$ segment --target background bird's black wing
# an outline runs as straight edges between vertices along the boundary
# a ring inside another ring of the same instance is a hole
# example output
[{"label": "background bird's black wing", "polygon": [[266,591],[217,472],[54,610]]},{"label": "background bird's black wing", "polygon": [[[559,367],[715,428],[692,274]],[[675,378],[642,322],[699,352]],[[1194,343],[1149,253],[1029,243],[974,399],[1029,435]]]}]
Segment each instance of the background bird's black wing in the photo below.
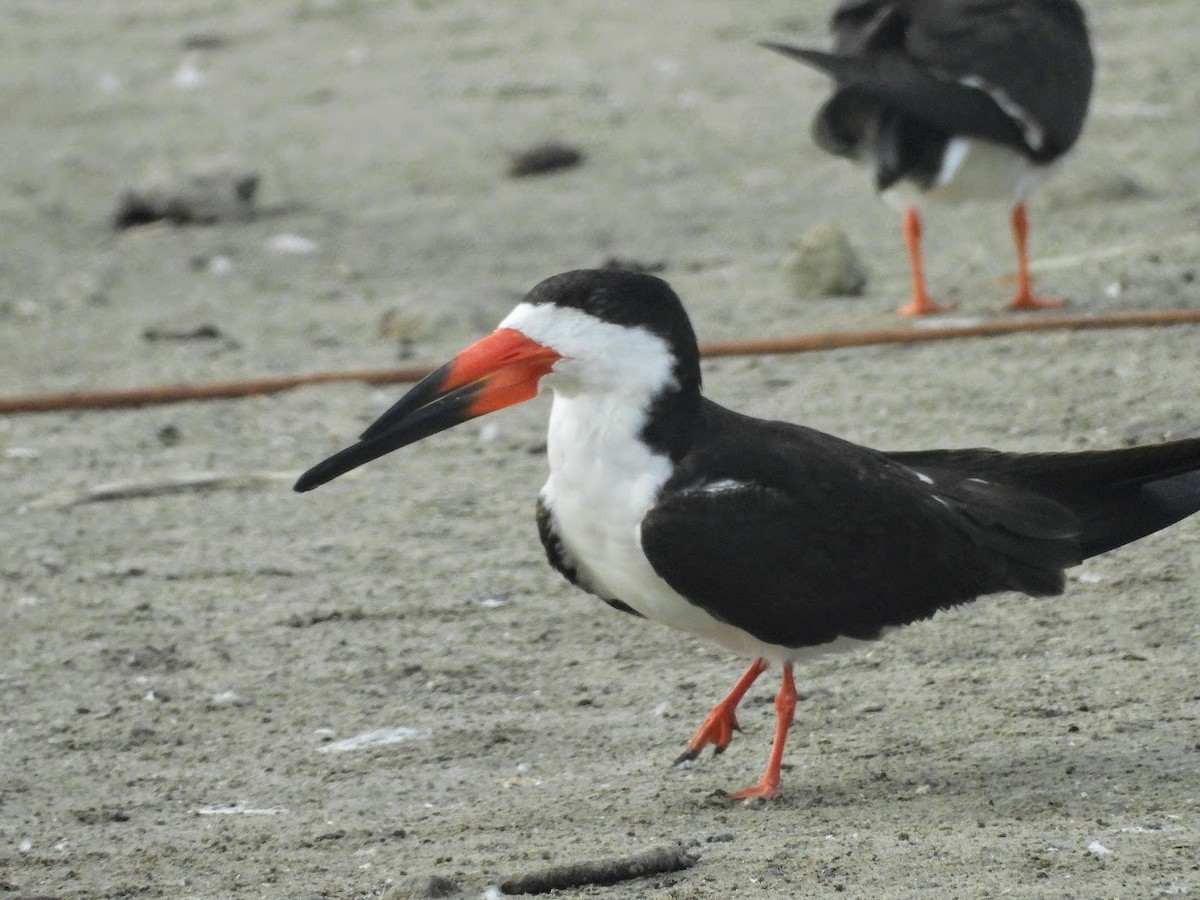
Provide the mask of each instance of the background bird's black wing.
[{"label": "background bird's black wing", "polygon": [[838,82],[839,88],[818,114],[814,128],[814,137],[822,148],[840,155],[848,155],[835,147],[851,142],[844,136],[861,135],[865,129],[848,120],[857,110],[889,110],[937,129],[945,138],[955,134],[979,138],[1009,146],[1024,147],[1026,142],[1023,127],[985,91],[936,74],[897,52],[876,56],[851,56],[768,42],[766,46],[823,71]]},{"label": "background bird's black wing", "polygon": [[1035,150],[1035,158],[1051,159],[1071,148],[1083,128],[1092,89],[1094,64],[1084,14],[1075,0],[901,0],[897,3],[911,19],[905,34],[905,51],[914,61],[956,78],[974,77],[1023,113],[1044,132],[1044,144]]},{"label": "background bird's black wing", "polygon": [[830,53],[775,44],[767,45],[824,71],[838,81],[840,87],[814,120],[814,136],[826,151],[848,155],[844,147],[861,142],[868,132],[854,125],[873,118],[866,114],[882,108],[923,123],[936,130],[929,140],[960,134],[1022,149],[1035,161],[1050,161],[1071,148],[1083,128],[1092,89],[1094,64],[1084,14],[1075,0],[846,0],[835,10],[831,23],[835,43]]},{"label": "background bird's black wing", "polygon": [[1078,524],[1068,510],[1029,491],[1001,486],[950,484],[944,491],[880,453],[801,427],[746,418],[709,403],[705,415],[723,424],[683,462],[642,524],[641,544],[656,572],[678,592],[716,617],[766,641],[795,647],[827,642],[839,636],[874,638],[883,627],[907,623],[989,592],[1011,589],[1048,595],[1063,590],[1062,568],[1079,561]]}]

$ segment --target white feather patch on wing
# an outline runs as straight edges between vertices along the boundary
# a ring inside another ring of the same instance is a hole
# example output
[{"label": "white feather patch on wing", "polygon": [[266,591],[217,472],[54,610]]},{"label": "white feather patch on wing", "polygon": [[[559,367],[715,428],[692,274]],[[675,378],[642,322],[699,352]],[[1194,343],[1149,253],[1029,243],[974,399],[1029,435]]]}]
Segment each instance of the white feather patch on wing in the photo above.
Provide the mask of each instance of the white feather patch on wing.
[{"label": "white feather patch on wing", "polygon": [[708,494],[725,494],[752,488],[753,484],[742,482],[732,479],[721,479],[714,481],[705,483],[692,488],[688,488],[686,492],[694,492],[696,491]]},{"label": "white feather patch on wing", "polygon": [[959,83],[966,87],[983,91],[1007,115],[1017,123],[1021,129],[1026,146],[1033,151],[1041,150],[1045,142],[1045,131],[1029,114],[1024,108],[1009,97],[1003,90],[992,85],[977,76],[969,76],[959,79]]}]

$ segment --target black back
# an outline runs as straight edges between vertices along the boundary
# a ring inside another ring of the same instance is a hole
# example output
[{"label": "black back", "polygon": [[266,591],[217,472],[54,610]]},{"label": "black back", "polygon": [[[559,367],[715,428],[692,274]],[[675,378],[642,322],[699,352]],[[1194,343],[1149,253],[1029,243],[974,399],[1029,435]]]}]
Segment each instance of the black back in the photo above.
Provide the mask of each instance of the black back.
[{"label": "black back", "polygon": [[1085,121],[1092,87],[1094,66],[1084,14],[1076,0],[844,0],[832,14],[833,52],[768,45],[826,72],[838,81],[838,87],[813,120],[814,139],[827,152],[852,157],[872,156],[880,163],[879,186],[882,190],[904,176],[928,186],[934,180],[946,142],[955,135],[985,139],[1012,148],[1038,163],[1050,162],[1065,153],[1077,140]]},{"label": "black back", "polygon": [[907,623],[988,593],[1013,590],[1035,595],[1058,594],[1064,587],[1063,570],[1090,556],[1160,529],[1200,509],[1200,439],[1150,447],[1077,454],[1008,454],[985,449],[888,454],[861,447],[807,428],[747,418],[705,401],[705,436],[685,459],[642,524],[642,545],[655,570],[681,594],[719,618],[769,642],[798,647],[826,642],[840,636],[872,638],[884,627]]}]

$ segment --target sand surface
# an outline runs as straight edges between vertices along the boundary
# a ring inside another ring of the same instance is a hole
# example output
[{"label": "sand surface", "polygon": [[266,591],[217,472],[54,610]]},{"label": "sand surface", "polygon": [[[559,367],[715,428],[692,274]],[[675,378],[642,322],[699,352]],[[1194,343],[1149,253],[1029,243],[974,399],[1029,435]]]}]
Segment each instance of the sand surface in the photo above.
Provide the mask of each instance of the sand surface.
[{"label": "sand surface", "polygon": [[[669,766],[696,725],[745,662],[611,610],[567,585],[545,565],[531,513],[544,473],[544,400],[431,439],[308,496],[290,492],[294,475],[349,440],[401,391],[348,383],[229,402],[0,417],[0,897],[433,897],[447,881],[472,898],[513,874],[683,842],[699,859],[688,871],[567,892],[592,897],[1143,897],[1200,894],[1200,521],[1191,521],[1077,568],[1064,598],[995,597],[898,632],[870,649],[804,666],[781,797],[760,809],[711,797],[758,778],[770,738],[776,674],[766,675],[742,708],[744,730],[724,756]],[[72,3],[10,0],[0,44],[4,171],[0,184],[0,381],[6,394],[142,385],[440,361],[490,327],[543,276],[616,258],[661,265],[707,340],[894,325],[908,283],[897,219],[852,167],[821,155],[806,133],[825,81],[753,44],[767,36],[823,41],[824,3],[378,2],[374,0],[202,0]],[[1196,327],[1033,336],[710,362],[704,372],[711,397],[752,414],[788,418],[886,449],[983,444],[1014,450],[1107,447],[1199,434]],[[1081,313],[1200,307],[1200,62],[1193,0],[1090,2],[1099,66],[1093,117],[1075,158],[1031,205],[1040,286]],[[928,217],[928,270],[933,293],[960,305],[952,321],[1001,318],[1011,261],[1004,204],[947,210]],[[147,225],[114,234],[108,220],[122,190],[155,172],[189,172],[218,164],[261,174],[258,217],[208,226]],[[871,268],[865,297],[794,299],[779,264],[800,235],[823,220],[843,226]],[[550,138],[582,148],[583,165],[542,178],[508,178],[509,154]]]}]

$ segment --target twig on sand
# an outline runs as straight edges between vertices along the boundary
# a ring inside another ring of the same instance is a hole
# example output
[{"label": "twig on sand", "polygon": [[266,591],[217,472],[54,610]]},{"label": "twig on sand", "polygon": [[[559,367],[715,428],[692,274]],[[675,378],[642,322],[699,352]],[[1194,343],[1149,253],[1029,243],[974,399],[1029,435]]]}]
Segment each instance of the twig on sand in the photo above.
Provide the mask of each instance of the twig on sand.
[{"label": "twig on sand", "polygon": [[535,894],[592,884],[608,885],[631,879],[684,870],[696,864],[697,858],[677,843],[667,843],[633,855],[554,865],[538,870],[512,876],[500,883],[500,891],[506,894]]},{"label": "twig on sand", "polygon": [[74,492],[63,492],[47,496],[32,505],[68,507],[89,503],[122,501],[152,498],[176,494],[209,492],[219,490],[254,488],[283,481],[292,481],[296,473],[282,472],[266,472],[225,474],[205,472],[157,479],[120,481],[97,485]]}]

